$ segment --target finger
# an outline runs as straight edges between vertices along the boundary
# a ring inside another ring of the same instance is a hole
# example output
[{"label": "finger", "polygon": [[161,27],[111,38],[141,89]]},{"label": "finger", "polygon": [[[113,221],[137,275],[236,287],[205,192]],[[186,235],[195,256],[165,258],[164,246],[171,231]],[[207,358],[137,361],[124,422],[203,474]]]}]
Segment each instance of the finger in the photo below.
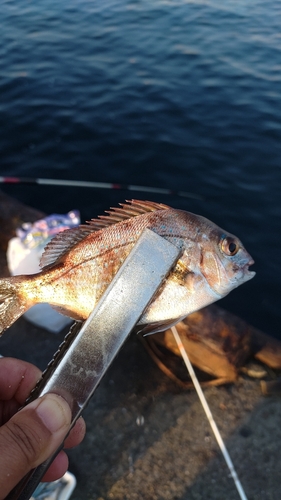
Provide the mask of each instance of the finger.
[{"label": "finger", "polygon": [[6,401],[15,398],[19,405],[23,404],[38,380],[41,376],[41,371],[35,366],[25,361],[12,358],[0,358],[0,378],[1,382],[0,387],[0,399]]},{"label": "finger", "polygon": [[77,421],[75,425],[71,430],[64,443],[64,447],[67,448],[72,448],[76,446],[81,443],[85,436],[86,430],[86,425],[84,420],[81,416]]},{"label": "finger", "polygon": [[69,429],[71,420],[71,411],[67,403],[60,397],[54,394],[48,394],[36,400],[25,407],[17,413],[4,425],[0,429],[0,481],[1,487],[0,496],[0,500],[5,498],[8,493],[29,471],[43,462],[56,451],[63,441]]},{"label": "finger", "polygon": [[[68,465],[68,458],[65,452],[61,451],[52,463],[42,480],[43,481],[53,481],[59,478],[67,471]],[[84,420],[81,416],[77,421],[75,425],[71,430],[64,443],[64,448],[71,448],[78,445],[83,439],[85,435],[86,429],[86,425]]]},{"label": "finger", "polygon": [[58,479],[64,475],[68,468],[68,464],[69,464],[68,458],[65,452],[61,451],[54,460],[43,477],[41,481],[44,482],[54,481]]},{"label": "finger", "polygon": [[[54,460],[42,479],[43,482],[52,481],[56,480],[64,475],[68,468],[68,458],[65,452],[62,450]],[[86,429],[86,425],[84,419],[80,417],[73,428],[70,432],[66,439],[64,443],[64,448],[71,448],[78,445],[83,439],[85,435]]]}]

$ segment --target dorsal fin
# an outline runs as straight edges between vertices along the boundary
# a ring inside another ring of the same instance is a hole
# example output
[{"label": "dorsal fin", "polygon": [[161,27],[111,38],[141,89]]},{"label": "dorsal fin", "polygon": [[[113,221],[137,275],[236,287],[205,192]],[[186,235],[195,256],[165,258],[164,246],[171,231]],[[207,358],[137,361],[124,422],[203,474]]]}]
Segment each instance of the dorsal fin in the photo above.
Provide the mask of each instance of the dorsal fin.
[{"label": "dorsal fin", "polygon": [[55,264],[59,262],[62,257],[76,244],[94,231],[90,226],[84,225],[62,231],[55,236],[46,246],[43,254],[40,261],[40,266],[42,270],[47,270]]},{"label": "dorsal fin", "polygon": [[169,206],[153,202],[134,200],[126,200],[126,204],[120,204],[121,207],[113,208],[105,212],[109,215],[102,215],[95,219],[92,219],[85,224],[81,225],[78,227],[66,230],[59,233],[48,243],[41,258],[40,265],[41,269],[45,270],[51,267],[55,264],[59,263],[60,259],[69,252],[71,248],[81,241],[90,234],[133,217],[142,215],[146,213],[158,210],[162,210],[170,208]]},{"label": "dorsal fin", "polygon": [[121,208],[119,207],[111,207],[109,211],[104,211],[109,215],[102,215],[95,219],[90,219],[92,220],[86,222],[94,229],[98,230],[102,229],[114,224],[118,223],[136,216],[142,215],[146,213],[158,210],[162,210],[170,208],[169,206],[162,204],[148,201],[132,200],[126,200],[125,204],[120,204]]}]

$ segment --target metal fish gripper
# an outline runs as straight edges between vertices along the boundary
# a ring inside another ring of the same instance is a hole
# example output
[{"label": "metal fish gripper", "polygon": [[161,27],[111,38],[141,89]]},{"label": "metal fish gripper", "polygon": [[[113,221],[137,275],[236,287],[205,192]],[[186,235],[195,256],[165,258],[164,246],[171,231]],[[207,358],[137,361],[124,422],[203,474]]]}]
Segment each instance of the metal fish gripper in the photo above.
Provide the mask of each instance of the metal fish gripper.
[{"label": "metal fish gripper", "polygon": [[[58,394],[67,399],[72,411],[72,428],[81,414],[118,352],[173,266],[180,256],[182,251],[169,242],[149,229],[145,229],[139,239],[98,303],[88,318],[71,338],[56,354],[53,361],[44,373],[39,385],[32,398],[38,397],[50,392]],[[59,449],[46,461],[34,469],[22,479],[6,498],[6,500],[29,500],[54,458],[63,447],[63,442]]]}]

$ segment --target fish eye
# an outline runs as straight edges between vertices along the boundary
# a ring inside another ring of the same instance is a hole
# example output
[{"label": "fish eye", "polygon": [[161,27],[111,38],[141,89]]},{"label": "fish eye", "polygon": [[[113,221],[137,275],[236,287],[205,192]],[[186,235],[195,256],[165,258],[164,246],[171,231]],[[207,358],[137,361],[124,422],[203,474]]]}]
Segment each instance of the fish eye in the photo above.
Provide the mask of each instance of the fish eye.
[{"label": "fish eye", "polygon": [[239,244],[231,237],[225,237],[221,242],[221,248],[224,253],[229,256],[233,256],[238,252],[239,248]]}]

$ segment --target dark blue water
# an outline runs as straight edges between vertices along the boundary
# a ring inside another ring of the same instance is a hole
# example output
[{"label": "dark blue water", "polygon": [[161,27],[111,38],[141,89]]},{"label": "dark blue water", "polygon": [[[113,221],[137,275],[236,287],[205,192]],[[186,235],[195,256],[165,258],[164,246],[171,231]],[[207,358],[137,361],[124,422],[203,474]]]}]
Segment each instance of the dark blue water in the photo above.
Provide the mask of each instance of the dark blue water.
[{"label": "dark blue water", "polygon": [[93,217],[126,198],[137,197],[159,201],[206,216],[240,237],[256,262],[257,276],[220,303],[268,332],[281,336],[281,265],[280,261],[281,173],[281,5],[279,1],[240,0],[230,1],[138,0],[67,0],[29,0],[1,0],[0,61],[0,146],[1,156],[0,175],[76,179],[154,186],[187,191],[201,195],[201,200],[134,192],[29,186],[4,186],[5,191],[23,201],[50,213],[79,208],[83,219]]}]

